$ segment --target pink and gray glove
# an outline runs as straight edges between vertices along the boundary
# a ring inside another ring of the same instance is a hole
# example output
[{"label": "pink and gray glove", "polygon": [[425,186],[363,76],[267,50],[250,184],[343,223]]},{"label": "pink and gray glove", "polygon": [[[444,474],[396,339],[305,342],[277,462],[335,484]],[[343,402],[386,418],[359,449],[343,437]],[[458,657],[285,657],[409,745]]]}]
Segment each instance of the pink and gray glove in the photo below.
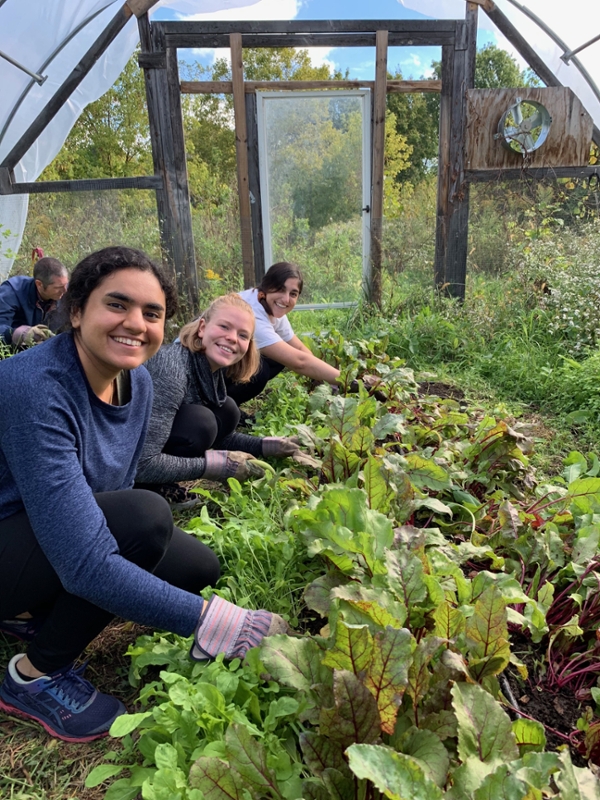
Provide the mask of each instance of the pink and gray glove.
[{"label": "pink and gray glove", "polygon": [[197,661],[214,658],[220,653],[224,653],[226,658],[244,658],[249,649],[259,645],[264,637],[279,634],[289,634],[291,631],[286,621],[278,615],[264,610],[252,611],[237,606],[213,594],[210,601],[205,606],[199,620],[190,654],[191,658]]},{"label": "pink and gray glove", "polygon": [[262,452],[265,457],[284,457],[293,456],[300,448],[300,443],[298,437],[285,438],[283,437],[266,437],[262,439]]},{"label": "pink and gray glove", "polygon": [[205,454],[206,467],[204,472],[200,477],[204,479],[223,481],[230,477],[241,481],[253,477],[263,477],[265,472],[255,461],[255,457],[250,454],[239,451],[207,450]]}]

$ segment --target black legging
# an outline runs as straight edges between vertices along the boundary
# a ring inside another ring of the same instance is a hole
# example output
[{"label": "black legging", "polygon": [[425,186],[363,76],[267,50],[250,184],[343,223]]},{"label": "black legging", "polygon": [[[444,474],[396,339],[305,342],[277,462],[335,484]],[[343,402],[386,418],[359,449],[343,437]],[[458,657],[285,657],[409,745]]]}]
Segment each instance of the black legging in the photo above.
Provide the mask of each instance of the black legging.
[{"label": "black legging", "polygon": [[234,383],[226,379],[226,383],[227,393],[235,402],[239,406],[254,398],[263,391],[267,383],[284,369],[284,365],[261,354],[259,370],[255,374],[249,382],[241,384]]},{"label": "black legging", "polygon": [[170,435],[163,449],[167,454],[185,458],[200,457],[204,455],[207,450],[213,448],[218,449],[219,443],[236,429],[240,418],[240,410],[234,401],[227,397],[222,407],[213,406],[208,407],[197,404],[187,404],[181,406],[174,419]]},{"label": "black legging", "polygon": [[[114,615],[85,600],[65,591],[56,573],[39,547],[26,513],[22,511],[0,522],[0,619],[9,619],[25,612],[49,615],[28,649],[28,656],[34,667],[44,673],[55,671],[71,663],[92,640],[109,624]],[[220,575],[219,561],[212,550],[192,536],[174,526],[170,509],[166,501],[156,493],[135,489],[95,494],[95,498],[119,547],[120,555],[173,585],[197,595],[206,586],[215,585]]]}]

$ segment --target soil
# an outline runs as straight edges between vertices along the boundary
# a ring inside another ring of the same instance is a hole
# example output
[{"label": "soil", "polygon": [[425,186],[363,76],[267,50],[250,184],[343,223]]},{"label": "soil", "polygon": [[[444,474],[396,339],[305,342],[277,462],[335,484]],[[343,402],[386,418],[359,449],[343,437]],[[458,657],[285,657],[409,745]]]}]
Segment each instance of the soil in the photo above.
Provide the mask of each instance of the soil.
[{"label": "soil", "polygon": [[464,392],[458,387],[447,383],[431,381],[422,381],[418,383],[419,389],[419,394],[424,395],[431,395],[436,396],[442,399],[453,399],[459,401],[464,400],[465,396]]},{"label": "soil", "polygon": [[[555,750],[568,743],[573,763],[577,766],[583,767],[588,766],[588,762],[578,750],[575,741],[568,742],[566,737],[571,737],[577,729],[577,720],[585,714],[586,704],[578,700],[568,686],[555,691],[547,688],[542,681],[538,680],[539,664],[544,662],[545,656],[543,649],[536,653],[535,646],[525,636],[511,634],[511,647],[528,669],[529,676],[525,681],[514,668],[510,667],[504,673],[520,711],[544,725],[547,741],[546,750]],[[509,709],[510,716],[515,720],[518,715]]]}]

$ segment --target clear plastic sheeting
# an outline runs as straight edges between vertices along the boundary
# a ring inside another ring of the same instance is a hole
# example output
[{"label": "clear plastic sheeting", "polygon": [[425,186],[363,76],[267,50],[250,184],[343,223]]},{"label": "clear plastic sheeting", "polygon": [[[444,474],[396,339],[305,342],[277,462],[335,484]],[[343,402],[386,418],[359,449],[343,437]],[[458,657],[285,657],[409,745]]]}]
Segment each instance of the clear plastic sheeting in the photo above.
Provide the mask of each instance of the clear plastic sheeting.
[{"label": "clear plastic sheeting", "polygon": [[[508,0],[494,0],[495,4],[507,17],[563,85],[570,87],[579,98],[597,126],[600,127],[600,101],[582,74],[573,62],[566,64],[561,58],[564,52],[548,33],[527,15],[520,7],[526,8],[535,15],[572,51],[600,34],[599,0],[571,0],[567,3],[545,0],[518,0],[516,6]],[[402,5],[436,19],[463,19],[465,14],[465,0],[401,0]],[[600,40],[578,53],[577,57],[596,85],[600,88]],[[478,16],[479,28],[499,32],[484,11],[480,8]],[[499,45],[514,53],[513,47],[501,35]]]},{"label": "clear plastic sheeting", "polygon": [[[0,0],[0,50],[32,72],[47,78],[42,85],[5,59],[0,58],[0,83],[2,94],[0,106],[0,162],[4,159],[122,6],[122,0],[47,0],[33,5],[22,0]],[[69,132],[86,105],[96,100],[114,84],[139,41],[137,22],[133,16],[125,27],[15,168],[16,181],[34,181],[59,152]],[[5,278],[12,265],[11,251],[16,252],[19,248],[27,215],[28,195],[0,196],[0,280]],[[251,5],[258,0],[177,0],[177,7],[180,12],[194,14]],[[176,0],[164,0],[152,8],[172,5]]]},{"label": "clear plastic sheeting", "polygon": [[302,299],[304,305],[354,302],[361,298],[364,270],[368,260],[368,216],[364,211],[369,195],[369,161],[370,91],[360,90],[355,92],[281,92],[257,93],[263,225],[266,267],[283,260],[302,263],[305,281]]}]

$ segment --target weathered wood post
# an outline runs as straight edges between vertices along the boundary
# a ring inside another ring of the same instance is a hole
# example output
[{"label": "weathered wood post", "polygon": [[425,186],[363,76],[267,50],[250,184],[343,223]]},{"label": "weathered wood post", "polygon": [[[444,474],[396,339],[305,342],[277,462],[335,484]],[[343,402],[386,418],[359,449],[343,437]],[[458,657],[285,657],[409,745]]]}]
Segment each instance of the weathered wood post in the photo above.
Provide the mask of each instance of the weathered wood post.
[{"label": "weathered wood post", "polygon": [[436,249],[434,265],[434,279],[436,288],[451,296],[464,300],[465,295],[468,240],[469,186],[465,178],[466,91],[474,85],[478,5],[468,1],[465,21],[457,22],[454,45],[443,45],[442,50],[442,89],[440,107],[440,121],[436,237]]},{"label": "weathered wood post", "polygon": [[161,244],[164,257],[175,275],[179,295],[184,298],[194,312],[198,310],[198,288],[193,237],[181,102],[176,48],[166,46],[164,34],[160,23],[150,26],[147,14],[138,19],[142,51],[140,55],[140,64],[144,69],[152,151],[155,174],[162,176],[163,186],[156,192]]},{"label": "weathered wood post", "polygon": [[248,173],[252,231],[252,242],[254,261],[255,286],[259,284],[268,266],[265,262],[260,180],[257,114],[257,96],[255,90],[246,94],[246,111],[248,150]]},{"label": "weathered wood post", "polygon": [[230,41],[235,130],[240,217],[243,273],[244,279],[244,288],[251,288],[255,282],[252,246],[252,227],[250,201],[248,169],[248,142],[246,122],[246,108],[242,52],[242,37],[240,33],[231,33]]},{"label": "weathered wood post", "polygon": [[366,288],[368,301],[381,308],[382,294],[382,250],[384,161],[386,104],[387,94],[387,66],[388,30],[377,30],[376,35],[376,65],[373,108],[373,143],[372,166],[372,186],[370,215],[371,255],[371,274],[369,284]]}]

